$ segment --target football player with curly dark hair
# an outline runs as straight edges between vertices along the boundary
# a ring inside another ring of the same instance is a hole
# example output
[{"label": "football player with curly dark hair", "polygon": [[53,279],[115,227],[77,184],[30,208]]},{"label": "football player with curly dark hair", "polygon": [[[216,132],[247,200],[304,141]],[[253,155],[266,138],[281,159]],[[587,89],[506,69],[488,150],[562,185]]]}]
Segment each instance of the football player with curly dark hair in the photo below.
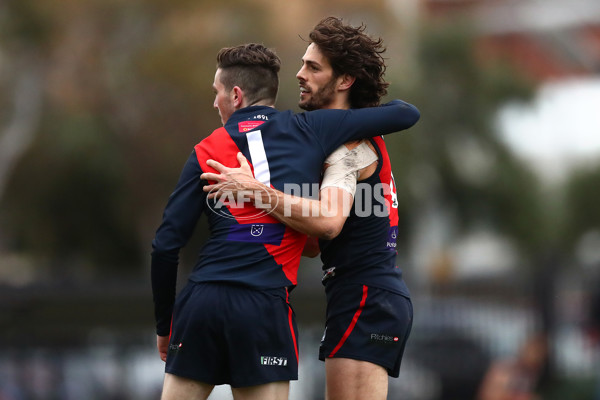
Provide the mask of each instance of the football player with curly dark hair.
[{"label": "football player with curly dark hair", "polygon": [[[326,325],[318,356],[326,363],[326,400],[384,400],[388,395],[388,376],[398,377],[405,345],[412,327],[413,310],[409,291],[402,277],[402,271],[396,264],[396,240],[398,233],[398,200],[389,157],[383,138],[379,136],[343,144],[327,158],[318,200],[294,196],[263,186],[259,200],[264,206],[273,196],[278,199],[269,210],[270,215],[297,231],[319,238],[318,244],[309,238],[304,254],[314,256],[321,252],[324,273],[323,278],[327,299]],[[354,27],[333,16],[320,21],[309,34],[310,42],[302,59],[302,66],[297,75],[300,88],[299,106],[307,111],[327,109],[351,109],[357,113],[361,107],[377,106],[387,91],[388,84],[384,80],[385,64],[382,54],[385,49],[381,39],[373,39],[365,33],[365,26]],[[260,187],[252,177],[248,164],[241,160],[242,168],[227,168],[222,165],[214,164],[220,175],[209,174],[211,179],[235,185],[240,190],[251,190]]]}]

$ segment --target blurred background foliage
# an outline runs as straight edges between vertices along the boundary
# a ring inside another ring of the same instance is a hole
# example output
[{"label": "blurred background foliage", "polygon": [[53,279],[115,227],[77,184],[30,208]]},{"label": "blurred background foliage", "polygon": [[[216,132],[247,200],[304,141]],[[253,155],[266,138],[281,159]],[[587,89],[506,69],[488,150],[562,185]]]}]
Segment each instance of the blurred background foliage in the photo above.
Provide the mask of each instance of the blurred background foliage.
[{"label": "blurred background foliage", "polygon": [[[59,278],[65,262],[81,263],[86,276],[111,276],[116,272],[138,274],[146,269],[149,243],[167,197],[173,187],[185,156],[192,146],[218,126],[218,115],[212,108],[212,82],[216,53],[221,47],[255,40],[276,48],[284,62],[279,107],[297,109],[294,76],[305,43],[301,38],[319,18],[307,16],[295,33],[282,34],[269,2],[228,2],[222,5],[209,1],[150,2],[128,1],[62,1],[51,4],[27,0],[6,2],[2,8],[2,100],[6,122],[18,112],[34,120],[26,134],[32,137],[31,143],[13,154],[2,193],[2,250],[32,255],[37,265],[56,266],[50,275]],[[545,241],[543,197],[535,176],[496,135],[493,118],[499,106],[512,99],[528,99],[533,85],[507,66],[487,65],[476,58],[472,33],[467,24],[423,25],[410,35],[418,40],[407,44],[400,35],[384,35],[398,28],[398,21],[370,9],[366,19],[357,4],[348,21],[358,24],[367,19],[370,33],[382,35],[388,43],[388,79],[392,84],[387,100],[398,97],[418,105],[424,118],[413,130],[390,139],[396,177],[401,193],[403,228],[400,243],[407,246],[421,208],[434,207],[450,212],[453,234],[459,235],[481,225],[512,238],[527,258],[539,250]],[[13,105],[21,90],[37,90],[39,106],[17,110]],[[20,80],[32,82],[24,89],[17,84]]]},{"label": "blurred background foliage", "polygon": [[[482,225],[514,239],[527,257],[538,250],[542,240],[540,227],[543,223],[539,182],[524,162],[518,159],[498,136],[494,124],[494,116],[501,104],[514,99],[526,100],[532,93],[533,85],[508,66],[482,65],[475,57],[474,36],[467,26],[445,25],[424,28],[420,35],[421,40],[417,57],[420,77],[419,82],[410,93],[410,98],[420,109],[424,117],[394,149],[400,156],[394,157],[392,162],[401,164],[395,171],[400,185],[404,185],[404,209],[402,215],[409,217],[431,203],[451,214],[453,235],[459,236]],[[409,226],[403,231],[411,235]],[[410,243],[406,239],[399,243]]]}]

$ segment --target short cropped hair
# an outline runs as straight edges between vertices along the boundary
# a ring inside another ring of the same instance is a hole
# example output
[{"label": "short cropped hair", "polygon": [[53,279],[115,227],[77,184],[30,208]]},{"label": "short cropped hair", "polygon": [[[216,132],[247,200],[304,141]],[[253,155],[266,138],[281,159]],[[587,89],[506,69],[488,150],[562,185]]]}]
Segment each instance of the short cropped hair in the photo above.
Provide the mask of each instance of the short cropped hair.
[{"label": "short cropped hair", "polygon": [[309,34],[310,41],[315,44],[329,61],[332,67],[335,78],[347,73],[356,79],[350,90],[349,100],[352,108],[370,107],[379,105],[382,97],[386,95],[389,83],[385,82],[384,77],[386,66],[382,54],[386,51],[381,38],[373,39],[365,33],[366,26],[362,23],[358,28],[343,23],[341,19],[334,17],[327,17],[320,21]]},{"label": "short cropped hair", "polygon": [[274,51],[260,44],[252,43],[232,47],[224,48],[220,50],[217,56],[217,68],[221,69],[221,81],[227,90],[231,90],[235,86],[241,87],[250,105],[265,100],[275,103],[278,94],[279,80],[278,74],[281,67],[281,61]]}]

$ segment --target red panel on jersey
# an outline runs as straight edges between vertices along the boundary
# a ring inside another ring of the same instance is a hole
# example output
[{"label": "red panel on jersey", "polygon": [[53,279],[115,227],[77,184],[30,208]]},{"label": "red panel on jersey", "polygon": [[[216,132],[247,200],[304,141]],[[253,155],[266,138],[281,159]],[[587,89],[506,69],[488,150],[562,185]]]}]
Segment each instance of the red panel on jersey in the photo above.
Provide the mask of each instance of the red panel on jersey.
[{"label": "red panel on jersey", "polygon": [[[238,165],[237,154],[240,150],[224,127],[215,130],[212,134],[195,146],[196,156],[203,172],[218,172],[206,164],[206,160],[213,159],[226,166]],[[286,227],[281,245],[263,244],[268,252],[272,255],[276,263],[282,266],[284,274],[293,284],[297,284],[297,272],[301,255],[306,239],[305,235]],[[280,222],[262,210],[258,209],[251,204],[245,203],[243,207],[227,207],[238,223],[243,224],[280,224]],[[240,126],[240,129],[249,130],[250,126]],[[248,159],[252,172],[254,168]]]},{"label": "red panel on jersey", "polygon": [[394,207],[391,205],[398,201],[395,197],[397,192],[394,180],[392,175],[391,164],[385,143],[382,136],[373,138],[379,149],[382,155],[382,167],[379,173],[380,180],[383,184],[385,198],[390,220],[390,226],[398,226],[398,212],[397,205]]}]

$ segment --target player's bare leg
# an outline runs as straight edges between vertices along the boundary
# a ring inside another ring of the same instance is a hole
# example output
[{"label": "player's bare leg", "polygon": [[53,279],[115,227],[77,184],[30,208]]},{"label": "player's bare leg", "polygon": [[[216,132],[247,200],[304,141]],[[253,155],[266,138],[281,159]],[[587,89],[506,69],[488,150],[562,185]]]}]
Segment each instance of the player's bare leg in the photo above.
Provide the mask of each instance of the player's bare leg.
[{"label": "player's bare leg", "polygon": [[325,360],[326,376],[326,400],[386,400],[388,389],[388,376],[387,372],[383,367],[369,362],[343,358],[328,358]]},{"label": "player's bare leg", "polygon": [[161,400],[207,400],[215,385],[208,384],[166,373],[165,376]]},{"label": "player's bare leg", "polygon": [[289,381],[282,381],[278,382],[274,382],[266,384],[239,388],[232,388],[233,396],[235,400],[287,400],[289,396]]}]

